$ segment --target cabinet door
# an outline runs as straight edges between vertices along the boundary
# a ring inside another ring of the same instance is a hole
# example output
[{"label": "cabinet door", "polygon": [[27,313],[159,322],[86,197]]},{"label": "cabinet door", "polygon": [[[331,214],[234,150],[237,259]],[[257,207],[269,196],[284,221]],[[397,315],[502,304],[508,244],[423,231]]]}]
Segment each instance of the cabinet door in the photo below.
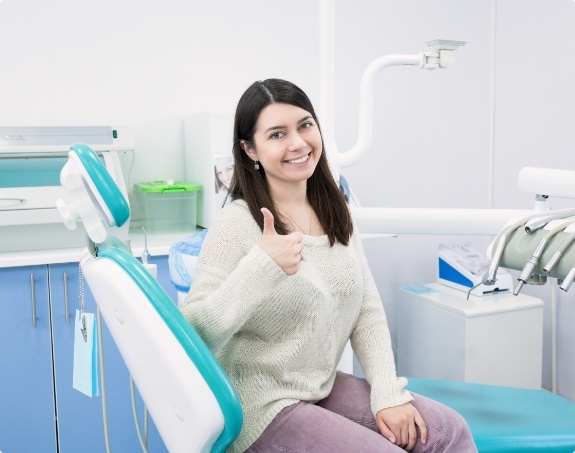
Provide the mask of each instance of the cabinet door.
[{"label": "cabinet door", "polygon": [[[102,402],[102,396],[91,398],[72,388],[73,376],[74,322],[76,310],[79,306],[80,288],[78,263],[61,265],[50,265],[50,284],[53,319],[54,356],[56,373],[56,391],[60,453],[74,453],[80,451],[106,451],[105,444]],[[132,452],[141,451],[133,416],[129,372],[103,320],[102,321],[103,350],[99,351],[104,358],[108,429],[111,452]],[[151,419],[150,418],[148,449],[151,453],[167,451]],[[96,313],[96,304],[87,285],[84,285],[84,298],[87,312]],[[137,401],[138,413],[143,414],[143,403],[138,396]],[[100,395],[104,387],[100,381]]]},{"label": "cabinet door", "polygon": [[50,325],[50,316],[48,298],[48,275],[46,266],[30,266],[26,267],[0,269],[0,361],[2,368],[0,375],[0,451],[9,452],[56,452],[55,412]]}]

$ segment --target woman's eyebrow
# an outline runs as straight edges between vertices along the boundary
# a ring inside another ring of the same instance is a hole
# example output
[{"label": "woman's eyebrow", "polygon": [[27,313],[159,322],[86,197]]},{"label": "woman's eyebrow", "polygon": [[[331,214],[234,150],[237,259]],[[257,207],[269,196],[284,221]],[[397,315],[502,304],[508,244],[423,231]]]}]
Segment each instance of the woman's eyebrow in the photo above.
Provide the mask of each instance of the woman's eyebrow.
[{"label": "woman's eyebrow", "polygon": [[[284,129],[288,127],[284,125],[277,125],[279,126],[274,126],[270,127],[264,131],[264,134],[269,132],[273,130],[280,129]],[[301,119],[297,122],[298,125],[304,122],[305,121],[313,118],[312,115],[307,115]]]},{"label": "woman's eyebrow", "polygon": [[274,126],[270,127],[264,131],[264,134],[270,131],[277,129],[283,129],[287,127],[288,126],[277,125],[279,126]]}]

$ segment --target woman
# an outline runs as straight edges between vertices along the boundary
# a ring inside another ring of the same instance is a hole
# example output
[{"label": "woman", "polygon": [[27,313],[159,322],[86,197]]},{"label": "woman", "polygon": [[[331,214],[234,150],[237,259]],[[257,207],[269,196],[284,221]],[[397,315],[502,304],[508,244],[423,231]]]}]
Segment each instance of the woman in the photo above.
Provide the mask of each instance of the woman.
[{"label": "woman", "polygon": [[[182,311],[219,360],[238,391],[244,412],[244,426],[231,452],[340,452],[451,451],[459,453],[476,450],[465,420],[445,406],[404,390],[406,380],[396,376],[390,337],[382,304],[364,255],[361,242],[345,202],[330,172],[316,115],[310,101],[304,92],[290,82],[276,79],[253,83],[240,98],[235,115],[233,148],[235,171],[230,190],[233,202],[220,211],[204,242],[191,290]],[[335,370],[348,338],[366,375],[364,380]]]}]

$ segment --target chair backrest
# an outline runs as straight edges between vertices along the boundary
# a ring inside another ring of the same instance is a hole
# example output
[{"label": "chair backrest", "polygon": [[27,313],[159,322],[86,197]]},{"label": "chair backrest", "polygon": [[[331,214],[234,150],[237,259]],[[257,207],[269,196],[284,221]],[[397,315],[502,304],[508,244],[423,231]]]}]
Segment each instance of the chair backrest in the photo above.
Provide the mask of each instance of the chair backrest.
[{"label": "chair backrest", "polygon": [[[83,273],[103,317],[169,452],[217,452],[224,451],[238,435],[242,425],[242,411],[238,395],[219,363],[161,286],[131,254],[118,238],[110,236],[95,246],[96,256],[83,263]],[[127,203],[109,200],[117,197],[119,192],[108,189],[114,183],[103,164],[92,156],[87,158],[91,164],[79,171],[86,191],[98,191],[99,195],[73,197],[74,203],[90,201],[98,205],[99,218],[112,219],[118,225],[130,217]],[[75,166],[93,152],[87,145],[75,144],[70,152]],[[102,216],[102,205],[110,212]],[[74,169],[67,168],[67,174],[74,173]],[[88,176],[92,182],[85,182]],[[77,159],[80,153],[83,159]]]}]

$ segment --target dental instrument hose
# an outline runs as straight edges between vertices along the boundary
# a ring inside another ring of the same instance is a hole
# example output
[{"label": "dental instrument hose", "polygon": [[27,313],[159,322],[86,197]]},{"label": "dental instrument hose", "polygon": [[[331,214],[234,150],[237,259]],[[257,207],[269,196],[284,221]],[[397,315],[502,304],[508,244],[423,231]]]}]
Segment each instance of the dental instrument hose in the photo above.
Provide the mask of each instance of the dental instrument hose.
[{"label": "dental instrument hose", "polygon": [[[560,259],[563,254],[568,247],[575,241],[575,230],[569,234],[569,236],[563,240],[558,248],[546,265],[544,266],[543,271],[547,273],[550,273]],[[575,223],[570,224],[575,226]]]},{"label": "dental instrument hose", "polygon": [[[104,353],[102,330],[102,323],[100,310],[97,308],[97,331],[99,354],[100,375],[102,404],[103,425],[105,445],[107,453],[111,453],[108,422],[107,411],[107,402],[105,376]],[[147,453],[148,433],[148,412],[146,407],[144,405],[144,435],[142,435],[138,419],[133,380],[130,375],[130,380],[132,404],[132,410],[133,414],[139,441],[142,448],[142,453]]]},{"label": "dental instrument hose", "polygon": [[99,354],[100,376],[101,385],[102,401],[102,407],[103,423],[106,452],[110,453],[110,447],[109,434],[107,412],[106,387],[105,380],[104,359],[104,355],[102,335],[102,326],[101,314],[99,309],[97,309],[97,330],[98,342]]},{"label": "dental instrument hose", "polygon": [[529,221],[525,223],[525,230],[527,233],[531,233],[542,227],[553,220],[555,220],[575,215],[575,208],[568,208],[570,209],[559,210],[554,212],[550,215],[544,216],[546,215],[541,216],[539,215],[532,218],[530,222]]},{"label": "dental instrument hose", "polygon": [[136,401],[135,390],[134,382],[132,376],[130,376],[130,385],[132,404],[132,410],[139,441],[142,448],[143,453],[147,453],[148,441],[148,412],[146,406],[144,406],[144,434],[142,435],[137,413]]},{"label": "dental instrument hose", "polygon": [[518,280],[519,282],[513,292],[514,295],[518,295],[525,283],[532,277],[534,269],[538,264],[542,254],[550,239],[558,233],[566,228],[566,227],[573,222],[569,221],[560,224],[548,232],[539,242],[532,255],[528,260],[524,267]]}]

